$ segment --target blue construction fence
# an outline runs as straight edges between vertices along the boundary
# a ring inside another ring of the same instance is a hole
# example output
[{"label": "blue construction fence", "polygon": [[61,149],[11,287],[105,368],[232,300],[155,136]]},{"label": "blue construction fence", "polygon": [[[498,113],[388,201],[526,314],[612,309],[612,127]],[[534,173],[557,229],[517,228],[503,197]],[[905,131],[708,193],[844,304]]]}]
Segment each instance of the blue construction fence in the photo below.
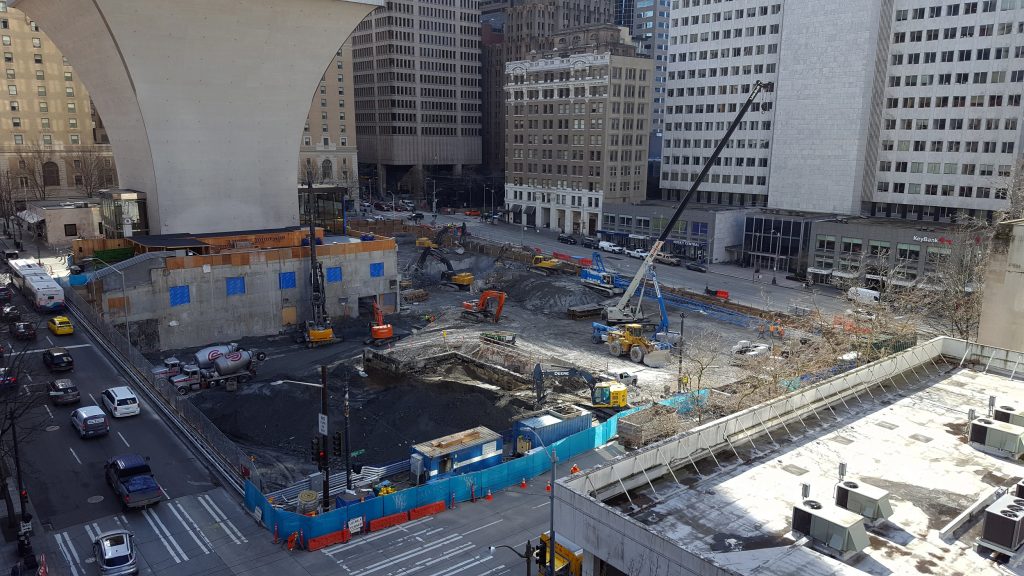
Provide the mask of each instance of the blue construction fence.
[{"label": "blue construction fence", "polygon": [[[351,519],[362,518],[364,528],[373,520],[436,502],[463,502],[486,496],[487,491],[498,491],[520,483],[524,479],[534,478],[550,470],[550,458],[543,448],[536,448],[528,454],[481,471],[434,480],[424,485],[408,488],[391,494],[344,506],[336,504],[335,510],[314,516],[306,516],[278,508],[268,501],[250,481],[245,484],[245,505],[248,510],[259,517],[266,528],[284,538],[301,531],[304,541],[336,532],[341,531]],[[548,448],[554,450],[560,462],[565,462],[578,455],[603,445],[617,435],[617,419],[646,407],[642,406],[620,412],[605,422],[551,444]]]}]

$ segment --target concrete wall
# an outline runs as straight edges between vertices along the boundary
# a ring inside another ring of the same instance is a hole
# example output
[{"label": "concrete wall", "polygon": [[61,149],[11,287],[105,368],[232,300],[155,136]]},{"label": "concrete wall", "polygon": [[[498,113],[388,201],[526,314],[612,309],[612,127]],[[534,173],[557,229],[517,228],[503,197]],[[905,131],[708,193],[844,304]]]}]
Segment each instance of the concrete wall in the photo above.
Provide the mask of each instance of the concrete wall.
[{"label": "concrete wall", "polygon": [[784,9],[778,81],[773,99],[776,105],[769,179],[769,207],[794,210],[858,215],[866,177],[867,149],[877,144],[869,141],[869,127],[880,103],[873,89],[880,47],[879,24],[883,3],[891,10],[891,3],[874,0],[851,0],[823,3],[817,0],[787,0]]},{"label": "concrete wall", "polygon": [[[57,208],[43,209],[36,207],[30,207],[30,210],[45,218],[45,241],[51,247],[69,247],[74,239],[81,238],[99,238],[98,224],[100,220],[100,210],[98,205],[91,205],[85,208]],[[76,235],[69,236],[65,234],[65,224],[74,224],[76,228]]]},{"label": "concrete wall", "polygon": [[[284,310],[294,307],[296,320],[299,324],[309,317],[308,254],[304,249],[294,258],[289,250],[277,251],[270,250],[209,257],[177,257],[145,261],[125,272],[128,311],[134,339],[143,350],[172,349],[252,336],[272,335],[294,330],[296,326],[285,323]],[[324,268],[337,267],[342,268],[342,281],[325,283],[327,313],[334,318],[359,316],[358,301],[360,297],[379,296],[385,312],[393,312],[398,280],[397,253],[392,239],[362,243],[363,251],[340,254],[317,254]],[[124,316],[120,276],[111,275],[104,278],[101,300],[113,323]],[[176,306],[170,306],[170,287],[189,285],[190,303]],[[246,293],[228,296],[226,288],[226,278],[244,277]],[[295,272],[296,288],[279,289],[279,275],[283,272]],[[380,262],[384,264],[384,276],[370,277],[370,264]]]},{"label": "concrete wall", "polygon": [[1019,351],[1024,350],[1024,324],[1021,320],[1024,316],[1024,221],[1018,220],[999,225],[994,239],[985,281],[985,295],[982,306],[978,340],[983,344]]},{"label": "concrete wall", "polygon": [[37,21],[72,63],[89,90],[111,138],[122,187],[146,192],[152,233],[213,232],[282,227],[297,224],[298,212],[294,189],[301,132],[311,97],[332,57],[361,19],[382,2],[375,0],[174,0],[16,0],[13,4]]}]

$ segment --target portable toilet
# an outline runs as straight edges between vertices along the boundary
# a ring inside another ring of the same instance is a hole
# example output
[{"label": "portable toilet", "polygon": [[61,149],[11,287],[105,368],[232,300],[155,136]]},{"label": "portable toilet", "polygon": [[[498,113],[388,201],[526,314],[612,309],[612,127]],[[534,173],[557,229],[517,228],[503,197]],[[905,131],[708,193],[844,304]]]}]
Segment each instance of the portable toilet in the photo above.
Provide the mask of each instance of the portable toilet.
[{"label": "portable toilet", "polygon": [[411,446],[410,475],[413,483],[421,484],[436,478],[462,474],[494,466],[502,462],[502,435],[482,426]]}]

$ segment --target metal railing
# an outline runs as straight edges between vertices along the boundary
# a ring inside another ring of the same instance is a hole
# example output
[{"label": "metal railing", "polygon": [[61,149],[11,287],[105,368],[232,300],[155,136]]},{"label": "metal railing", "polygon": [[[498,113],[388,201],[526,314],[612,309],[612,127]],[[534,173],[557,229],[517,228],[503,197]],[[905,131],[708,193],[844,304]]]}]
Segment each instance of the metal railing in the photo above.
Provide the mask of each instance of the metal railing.
[{"label": "metal railing", "polygon": [[[355,474],[352,481],[354,487],[366,487],[374,485],[383,479],[410,470],[410,460],[403,460],[381,467],[364,466],[359,474]],[[322,492],[322,484],[317,473],[288,487],[266,494],[266,498],[276,505],[286,505],[296,502],[300,492],[306,490]],[[330,475],[330,495],[339,494],[345,490],[346,482],[346,472],[341,472]]]},{"label": "metal railing", "polygon": [[239,493],[244,491],[244,479],[248,478],[257,486],[262,486],[262,479],[253,459],[222,432],[194,405],[185,396],[179,395],[175,388],[165,379],[157,379],[152,372],[153,366],[144,355],[132,346],[116,325],[119,319],[113,318],[113,324],[105,320],[102,315],[75,290],[64,283],[65,301],[69,310],[78,318],[128,374],[133,381],[158,409],[164,412],[181,431]]}]

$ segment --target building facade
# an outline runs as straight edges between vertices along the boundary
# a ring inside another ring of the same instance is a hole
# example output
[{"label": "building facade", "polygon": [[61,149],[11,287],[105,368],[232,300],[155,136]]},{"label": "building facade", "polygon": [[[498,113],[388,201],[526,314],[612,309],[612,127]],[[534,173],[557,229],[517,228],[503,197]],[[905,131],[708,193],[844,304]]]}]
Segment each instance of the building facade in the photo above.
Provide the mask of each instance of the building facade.
[{"label": "building facade", "polygon": [[14,200],[29,200],[71,195],[91,195],[101,188],[115,185],[116,177],[111,148],[91,103],[89,94],[70,62],[36,23],[22,12],[0,2],[0,38],[4,59],[7,102],[0,109],[0,124],[4,127],[0,140],[0,169],[10,174]]},{"label": "building facade", "polygon": [[360,160],[366,167],[365,174],[378,194],[405,192],[422,193],[426,178],[459,177],[467,166],[478,166],[481,162],[481,69],[480,9],[478,0],[452,0],[442,3],[395,1],[377,9],[358,24],[352,35],[354,96]]},{"label": "building facade", "polygon": [[[728,262],[735,258],[735,246],[743,232],[744,220],[754,209],[732,208],[687,209],[681,216],[670,233],[661,252],[687,260],[711,263]],[[664,201],[648,201],[642,204],[621,204],[606,206],[602,214],[600,239],[612,241],[623,247],[649,249],[664,230],[676,208],[675,204]]]},{"label": "building facade", "polygon": [[653,68],[650,59],[638,57],[628,38],[623,39],[618,26],[599,26],[550,37],[550,41],[565,48],[529,59],[506,63],[506,169],[505,204],[509,221],[531,226],[557,229],[566,233],[592,234],[600,228],[600,214],[604,208],[643,200],[646,193],[646,166],[650,116],[650,78]]},{"label": "building facade", "polygon": [[358,170],[355,116],[353,109],[352,52],[350,43],[346,42],[339,50],[324,73],[314,95],[303,130],[299,156],[298,183],[305,184],[307,172],[312,172],[316,184],[327,184],[356,189],[358,185]]}]

